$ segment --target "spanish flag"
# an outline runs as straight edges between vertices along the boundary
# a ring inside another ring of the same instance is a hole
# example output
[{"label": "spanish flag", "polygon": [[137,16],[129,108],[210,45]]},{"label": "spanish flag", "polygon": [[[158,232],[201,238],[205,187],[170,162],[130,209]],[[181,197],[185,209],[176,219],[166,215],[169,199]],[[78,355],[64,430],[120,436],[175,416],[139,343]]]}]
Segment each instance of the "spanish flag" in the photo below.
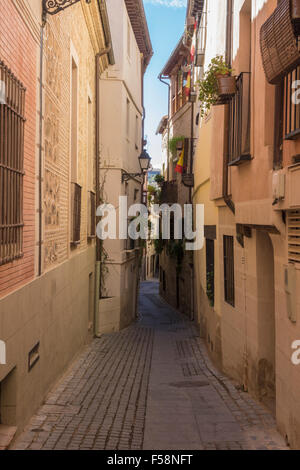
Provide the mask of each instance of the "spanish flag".
[{"label": "spanish flag", "polygon": [[187,77],[187,82],[185,86],[185,92],[187,97],[189,97],[191,89],[191,70],[189,70]]},{"label": "spanish flag", "polygon": [[175,168],[175,172],[182,174],[183,174],[184,166],[184,146],[183,149],[181,153],[180,157]]}]

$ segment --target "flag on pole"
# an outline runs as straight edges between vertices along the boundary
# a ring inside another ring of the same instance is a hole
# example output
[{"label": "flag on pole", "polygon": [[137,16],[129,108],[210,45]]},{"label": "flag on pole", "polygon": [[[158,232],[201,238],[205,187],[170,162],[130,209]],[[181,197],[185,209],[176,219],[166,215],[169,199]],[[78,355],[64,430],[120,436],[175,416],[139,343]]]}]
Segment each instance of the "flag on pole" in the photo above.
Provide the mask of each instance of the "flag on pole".
[{"label": "flag on pole", "polygon": [[194,64],[195,55],[196,51],[196,45],[197,27],[197,21],[195,21],[194,25],[194,29],[192,41],[190,54],[191,56],[191,63]]},{"label": "flag on pole", "polygon": [[175,172],[182,174],[183,174],[184,166],[184,146],[183,149],[180,155],[180,157],[175,168]]}]

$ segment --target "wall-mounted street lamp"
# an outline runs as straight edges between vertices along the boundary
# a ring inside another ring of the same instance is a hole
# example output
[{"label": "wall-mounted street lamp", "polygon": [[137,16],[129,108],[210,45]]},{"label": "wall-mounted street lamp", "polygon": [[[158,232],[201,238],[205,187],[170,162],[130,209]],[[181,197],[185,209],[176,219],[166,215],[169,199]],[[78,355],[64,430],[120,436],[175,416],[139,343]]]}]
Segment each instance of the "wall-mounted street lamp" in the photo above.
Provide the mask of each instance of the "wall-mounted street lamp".
[{"label": "wall-mounted street lamp", "polygon": [[145,173],[149,170],[150,166],[151,158],[145,149],[144,149],[138,159],[140,164],[141,172],[137,173],[127,173],[126,171],[122,170],[122,183],[128,181],[129,179],[133,179],[137,177],[144,177]]},{"label": "wall-mounted street lamp", "polygon": [[[43,0],[43,17],[45,18],[46,14],[54,15],[67,8],[79,2],[81,0]],[[87,4],[91,4],[91,0],[85,0]]]}]

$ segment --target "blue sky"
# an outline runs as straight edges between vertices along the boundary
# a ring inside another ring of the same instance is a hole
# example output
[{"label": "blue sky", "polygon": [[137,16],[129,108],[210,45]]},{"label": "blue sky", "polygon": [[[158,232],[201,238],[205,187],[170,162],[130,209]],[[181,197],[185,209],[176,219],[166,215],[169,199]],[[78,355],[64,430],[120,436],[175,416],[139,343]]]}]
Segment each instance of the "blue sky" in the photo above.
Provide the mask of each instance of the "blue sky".
[{"label": "blue sky", "polygon": [[148,151],[152,159],[152,163],[153,167],[160,167],[162,159],[161,156],[161,136],[155,136],[156,130],[162,116],[167,114],[168,104],[167,105],[168,88],[159,81],[157,77],[174,49],[184,30],[186,10],[186,0],[144,0],[144,4],[154,52],[154,55],[148,67],[145,77],[145,107],[146,111],[145,134],[148,140]]}]

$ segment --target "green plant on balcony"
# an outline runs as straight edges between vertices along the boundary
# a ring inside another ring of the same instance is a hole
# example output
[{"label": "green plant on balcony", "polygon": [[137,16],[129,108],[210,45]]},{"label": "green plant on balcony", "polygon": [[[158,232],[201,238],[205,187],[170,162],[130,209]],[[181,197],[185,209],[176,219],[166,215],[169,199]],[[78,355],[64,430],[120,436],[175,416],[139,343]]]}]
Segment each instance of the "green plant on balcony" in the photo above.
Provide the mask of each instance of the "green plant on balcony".
[{"label": "green plant on balcony", "polygon": [[198,81],[199,93],[198,97],[201,104],[200,112],[202,118],[209,109],[217,102],[220,95],[233,95],[236,91],[235,77],[231,77],[232,70],[226,63],[222,55],[218,55],[212,59],[204,75],[203,79]]},{"label": "green plant on balcony", "polygon": [[173,158],[177,157],[178,146],[182,144],[183,147],[185,138],[184,136],[175,136],[171,138],[168,143],[169,149],[173,157]]},{"label": "green plant on balcony", "polygon": [[163,175],[157,174],[154,179],[155,182],[159,185],[163,184],[165,181],[165,179]]}]

